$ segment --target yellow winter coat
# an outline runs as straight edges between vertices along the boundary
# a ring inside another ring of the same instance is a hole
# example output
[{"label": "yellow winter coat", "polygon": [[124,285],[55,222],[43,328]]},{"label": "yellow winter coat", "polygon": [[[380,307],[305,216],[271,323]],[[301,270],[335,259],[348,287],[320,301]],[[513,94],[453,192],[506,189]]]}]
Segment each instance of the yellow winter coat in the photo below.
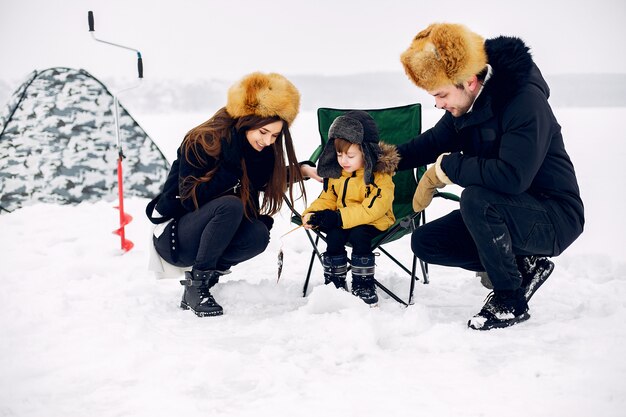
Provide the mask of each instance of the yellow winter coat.
[{"label": "yellow winter coat", "polygon": [[399,158],[396,148],[381,141],[379,144],[381,152],[374,168],[374,179],[371,185],[366,185],[364,179],[364,168],[351,173],[343,171],[340,178],[327,178],[328,184],[317,199],[304,211],[302,215],[315,211],[320,211],[326,209],[339,210],[341,216],[343,229],[347,229],[362,225],[371,225],[382,231],[386,230],[396,221],[392,208],[395,187],[391,177],[397,168]]},{"label": "yellow winter coat", "polygon": [[364,170],[360,169],[352,173],[342,172],[341,178],[328,178],[328,186],[312,204],[304,211],[302,215],[315,211],[320,211],[326,209],[339,210],[343,224],[341,228],[348,229],[361,225],[371,225],[382,231],[387,230],[396,220],[392,210],[392,205],[394,197],[394,184],[390,174],[375,172],[373,184],[365,185],[363,177]]}]

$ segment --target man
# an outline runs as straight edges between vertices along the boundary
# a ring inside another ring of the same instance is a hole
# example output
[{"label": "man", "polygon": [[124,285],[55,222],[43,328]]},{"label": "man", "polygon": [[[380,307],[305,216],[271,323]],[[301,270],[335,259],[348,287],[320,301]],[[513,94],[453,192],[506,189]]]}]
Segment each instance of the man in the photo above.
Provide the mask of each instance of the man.
[{"label": "man", "polygon": [[468,323],[469,328],[482,330],[513,325],[529,318],[527,302],[552,271],[554,265],[547,257],[557,256],[583,232],[584,211],[573,166],[564,146],[561,130],[548,103],[549,89],[523,41],[517,38],[503,37],[485,40],[462,25],[452,24],[433,24],[417,34],[409,48],[400,56],[408,78],[435,98],[435,106],[447,111],[436,125],[408,143],[398,147],[401,159],[398,169],[408,169],[434,162],[422,178],[414,196],[414,210],[420,211],[430,204],[436,189],[454,183],[464,188],[460,201],[460,209],[416,229],[412,237],[412,249],[417,256],[428,263],[458,267],[479,272],[486,271],[494,289],[484,306]]}]

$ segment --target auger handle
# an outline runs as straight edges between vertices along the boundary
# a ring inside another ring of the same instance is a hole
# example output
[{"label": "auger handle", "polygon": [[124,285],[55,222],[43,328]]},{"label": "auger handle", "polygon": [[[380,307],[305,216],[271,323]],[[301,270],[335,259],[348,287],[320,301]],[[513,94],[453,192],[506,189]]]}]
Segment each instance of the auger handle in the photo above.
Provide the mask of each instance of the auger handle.
[{"label": "auger handle", "polygon": [[[143,63],[141,53],[136,49],[114,43],[100,39],[96,38],[94,33],[91,34],[93,39],[99,42],[118,47],[136,52],[138,59],[137,64],[138,74],[138,78],[143,79]],[[95,32],[94,26],[95,26],[94,20],[94,16],[93,11],[88,11],[88,18],[89,32]]]},{"label": "auger handle", "polygon": [[137,52],[138,58],[137,66],[138,68],[138,78],[143,78],[143,63],[142,59],[141,54],[140,52]]}]

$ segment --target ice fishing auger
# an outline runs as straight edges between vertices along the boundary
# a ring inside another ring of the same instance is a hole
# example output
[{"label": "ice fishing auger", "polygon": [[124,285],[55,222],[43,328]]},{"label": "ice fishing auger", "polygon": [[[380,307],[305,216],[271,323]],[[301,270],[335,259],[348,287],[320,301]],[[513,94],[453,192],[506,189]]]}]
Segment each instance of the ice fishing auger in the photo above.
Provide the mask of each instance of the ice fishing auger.
[{"label": "ice fishing auger", "polygon": [[[124,212],[123,185],[123,177],[122,162],[125,157],[123,153],[120,134],[119,111],[118,95],[123,92],[138,87],[140,83],[118,91],[114,95],[114,112],[116,139],[118,152],[117,169],[118,190],[119,206],[114,208],[119,209],[120,227],[112,232],[119,235],[121,239],[121,249],[126,252],[132,249],[134,245],[130,240],[126,239],[125,234],[125,226],[132,221],[132,216]],[[89,31],[95,41],[132,51],[136,53],[138,58],[137,65],[139,82],[143,77],[143,65],[141,53],[135,49],[96,38],[94,32],[94,19],[93,12],[89,10],[88,17]]]}]

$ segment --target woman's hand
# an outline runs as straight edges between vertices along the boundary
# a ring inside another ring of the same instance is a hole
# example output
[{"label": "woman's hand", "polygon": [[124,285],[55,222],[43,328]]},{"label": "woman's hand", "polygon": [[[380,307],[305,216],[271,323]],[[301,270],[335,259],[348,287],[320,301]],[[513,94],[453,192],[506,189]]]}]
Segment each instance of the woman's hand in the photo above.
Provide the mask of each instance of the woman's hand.
[{"label": "woman's hand", "polygon": [[323,182],[323,179],[317,173],[317,168],[313,166],[306,164],[302,163],[300,166],[300,170],[303,177],[306,178],[311,178],[319,182]]}]

